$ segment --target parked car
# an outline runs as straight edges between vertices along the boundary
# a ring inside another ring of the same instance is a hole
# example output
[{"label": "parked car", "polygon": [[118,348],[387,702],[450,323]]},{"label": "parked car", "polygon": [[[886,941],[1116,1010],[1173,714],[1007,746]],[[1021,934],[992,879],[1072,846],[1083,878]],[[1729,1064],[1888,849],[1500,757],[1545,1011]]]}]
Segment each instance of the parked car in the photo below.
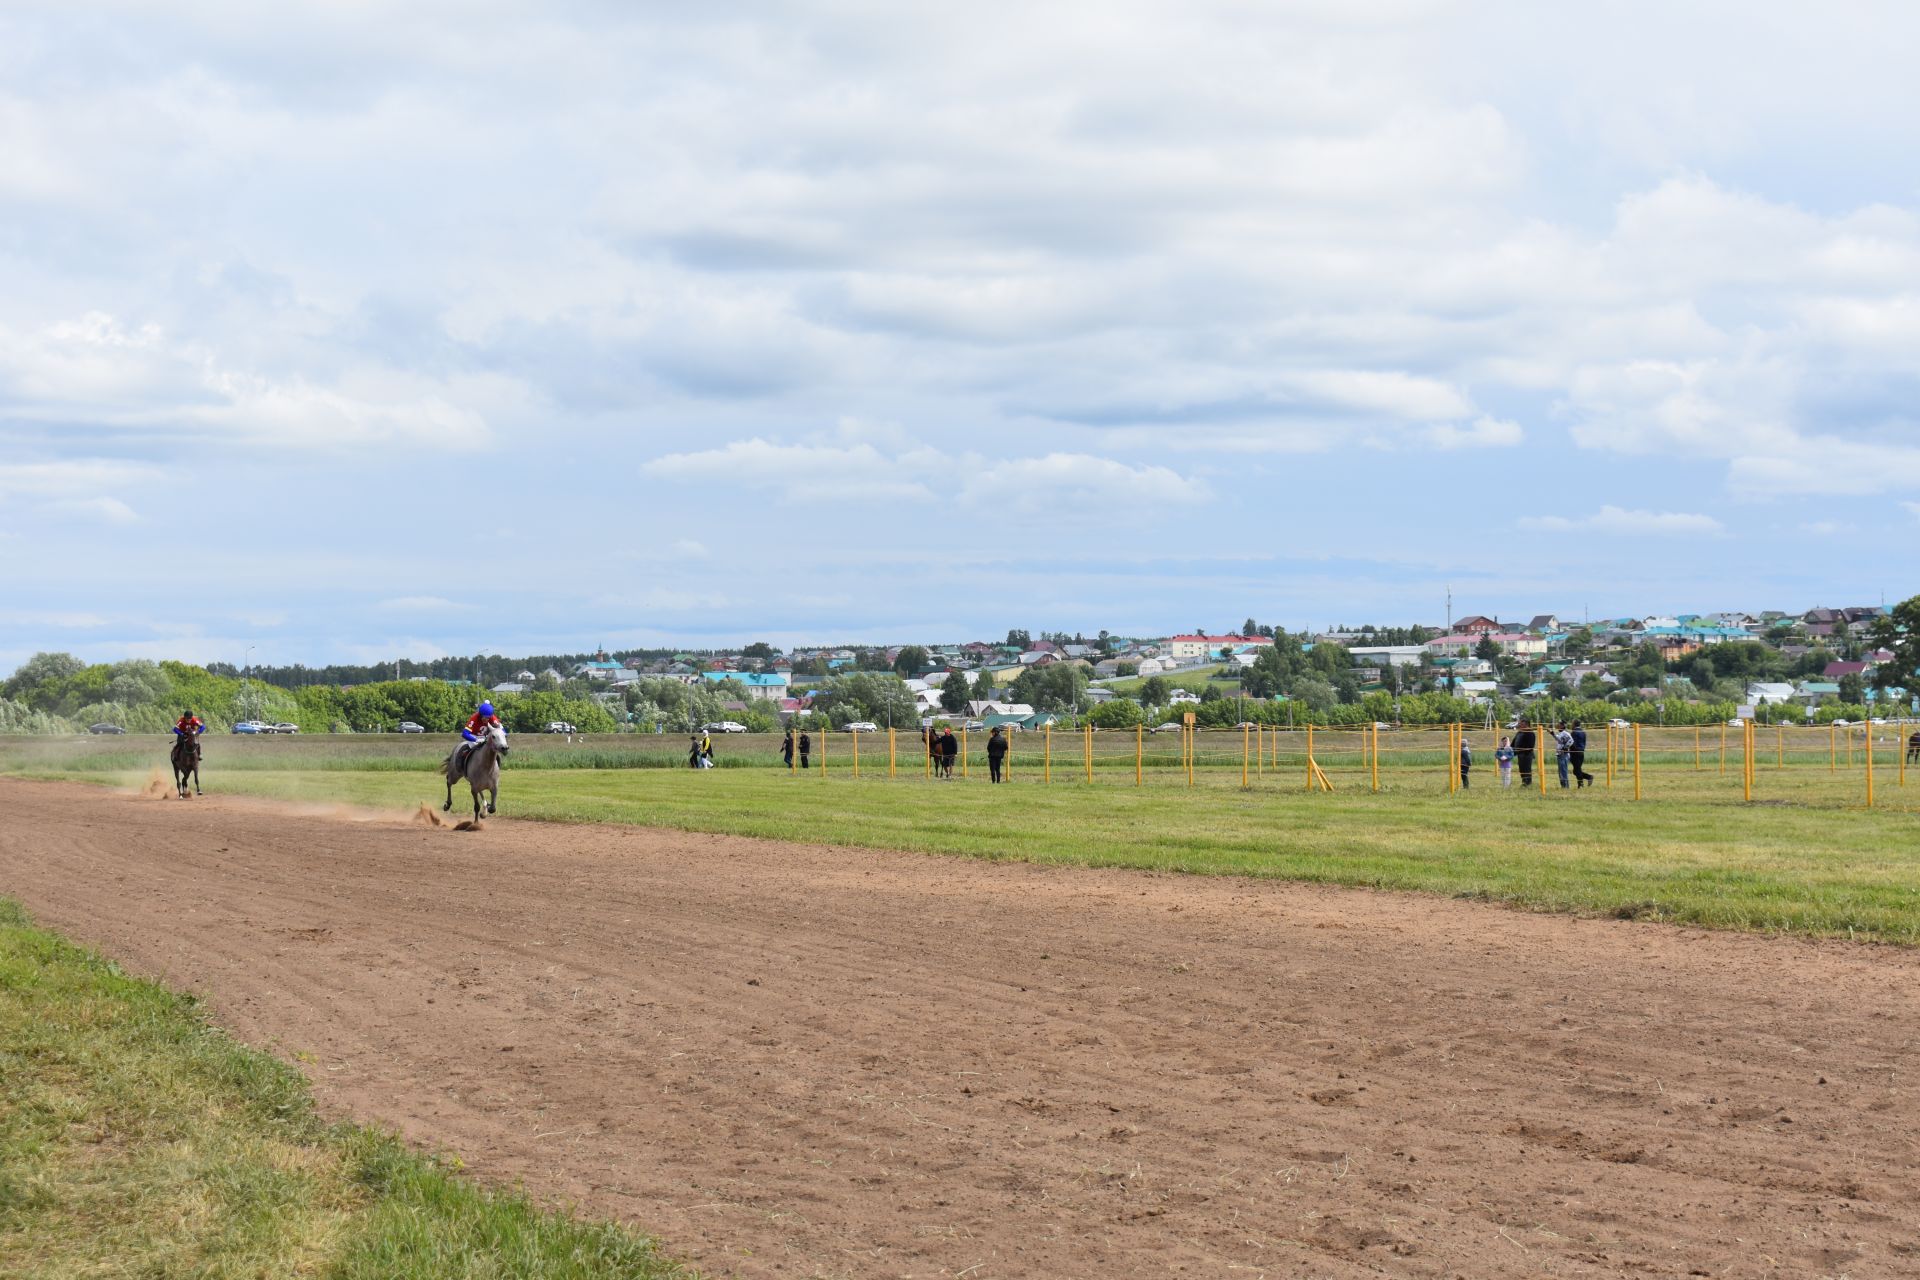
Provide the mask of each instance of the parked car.
[{"label": "parked car", "polygon": [[291,722],[279,722],[268,727],[266,731],[275,734],[295,735],[300,732],[299,726]]},{"label": "parked car", "polygon": [[733,734],[750,732],[745,725],[731,721],[722,721],[707,724],[702,726],[703,732]]},{"label": "parked car", "polygon": [[850,733],[875,733],[879,731],[879,726],[873,722],[863,721],[856,721],[845,725],[842,731]]},{"label": "parked car", "polygon": [[1178,723],[1169,721],[1153,727],[1147,731],[1154,734],[1166,732],[1177,732],[1183,727]]},{"label": "parked car", "polygon": [[1615,717],[1609,720],[1609,726],[1616,729],[1625,729],[1631,727],[1630,722],[1622,718]]},{"label": "parked car", "polygon": [[573,734],[578,732],[573,724],[563,721],[554,721],[547,724],[543,731],[550,734]]},{"label": "parked car", "polygon": [[424,727],[416,722],[408,721],[402,721],[395,727],[395,732],[402,733],[425,733]]},{"label": "parked car", "polygon": [[127,731],[122,727],[114,724],[102,722],[93,724],[89,726],[88,732],[92,734],[109,735],[124,735]]},{"label": "parked car", "polygon": [[270,732],[269,727],[262,722],[249,720],[234,723],[230,730],[230,734],[241,735],[255,735]]},{"label": "parked car", "polygon": [[984,730],[985,726],[983,721],[977,720],[966,720],[962,726],[963,730],[970,732],[976,732]]}]

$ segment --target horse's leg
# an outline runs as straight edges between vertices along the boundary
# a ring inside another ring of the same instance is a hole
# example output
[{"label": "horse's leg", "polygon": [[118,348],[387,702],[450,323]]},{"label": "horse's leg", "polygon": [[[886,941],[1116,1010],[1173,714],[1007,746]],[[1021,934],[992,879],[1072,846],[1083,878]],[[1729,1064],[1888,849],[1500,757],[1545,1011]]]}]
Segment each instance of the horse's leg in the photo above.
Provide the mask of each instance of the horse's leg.
[{"label": "horse's leg", "polygon": [[470,782],[474,809],[473,816],[473,822],[477,825],[482,821],[482,805],[481,801],[482,789]]},{"label": "horse's leg", "polygon": [[443,812],[450,812],[452,805],[454,778],[450,760],[443,770],[446,783],[446,798],[443,804]]},{"label": "horse's leg", "polygon": [[203,795],[198,772],[198,763],[196,762],[193,768],[193,782],[196,795]]},{"label": "horse's leg", "polygon": [[488,795],[487,814],[492,815],[497,812],[498,783],[496,779],[493,785],[489,788]]}]

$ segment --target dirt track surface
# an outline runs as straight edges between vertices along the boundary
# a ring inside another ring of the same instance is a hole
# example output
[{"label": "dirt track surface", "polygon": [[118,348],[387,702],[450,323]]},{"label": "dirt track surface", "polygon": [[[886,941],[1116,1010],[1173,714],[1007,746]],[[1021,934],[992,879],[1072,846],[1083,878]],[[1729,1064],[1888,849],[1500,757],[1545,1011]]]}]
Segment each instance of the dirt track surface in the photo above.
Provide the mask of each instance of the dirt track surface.
[{"label": "dirt track surface", "polygon": [[1479,904],[1239,881],[1043,868],[654,831],[492,821],[482,834],[234,800],[156,801],[82,787],[2,781],[0,885],[45,923],[207,1000],[224,1027],[303,1063],[325,1106],[461,1155],[478,1174],[641,1225],[713,1276],[953,1277],[1690,1275],[1883,1276],[1920,1273],[1915,1082],[1920,956],[1901,951],[1521,914]]}]

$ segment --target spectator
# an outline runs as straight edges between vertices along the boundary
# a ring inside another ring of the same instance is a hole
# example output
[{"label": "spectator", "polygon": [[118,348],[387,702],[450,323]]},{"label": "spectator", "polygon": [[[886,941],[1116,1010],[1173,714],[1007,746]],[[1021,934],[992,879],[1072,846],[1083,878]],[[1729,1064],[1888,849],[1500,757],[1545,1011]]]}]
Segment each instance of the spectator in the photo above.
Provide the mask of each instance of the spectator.
[{"label": "spectator", "polygon": [[1535,730],[1529,722],[1523,719],[1519,723],[1513,742],[1513,748],[1522,788],[1531,790],[1537,738]]},{"label": "spectator", "polygon": [[1503,736],[1495,753],[1495,759],[1499,770],[1501,787],[1510,788],[1512,784],[1513,766],[1515,755],[1510,738]]},{"label": "spectator", "polygon": [[1008,748],[1008,740],[1002,727],[996,727],[991,731],[987,747],[987,752],[991,783],[997,784],[1002,781],[1003,764]]},{"label": "spectator", "polygon": [[1567,790],[1570,786],[1570,760],[1573,737],[1563,720],[1556,728],[1553,734],[1560,787]]},{"label": "spectator", "polygon": [[1463,790],[1470,788],[1470,774],[1473,762],[1473,756],[1470,742],[1463,732],[1461,736],[1459,766],[1460,785]]},{"label": "spectator", "polygon": [[810,736],[804,729],[799,735],[798,744],[800,768],[804,770],[810,768],[810,757],[811,743]]},{"label": "spectator", "polygon": [[1907,762],[1912,763],[1920,762],[1920,730],[1916,730],[1909,738],[1906,758]]},{"label": "spectator", "polygon": [[941,772],[943,777],[950,780],[953,775],[954,766],[959,752],[959,742],[950,727],[943,731],[940,739],[941,757]]},{"label": "spectator", "polygon": [[783,763],[789,770],[793,767],[796,749],[795,732],[790,726],[786,731],[783,740],[781,752]]},{"label": "spectator", "polygon": [[1573,722],[1570,732],[1570,761],[1577,788],[1592,784],[1595,778],[1583,769],[1587,746],[1587,733],[1580,722]]}]

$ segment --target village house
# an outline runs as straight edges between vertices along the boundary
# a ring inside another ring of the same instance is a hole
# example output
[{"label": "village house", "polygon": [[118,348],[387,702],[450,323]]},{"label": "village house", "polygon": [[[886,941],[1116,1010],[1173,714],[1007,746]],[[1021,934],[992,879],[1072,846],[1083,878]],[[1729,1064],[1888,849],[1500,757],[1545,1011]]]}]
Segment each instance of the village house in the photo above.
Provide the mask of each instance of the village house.
[{"label": "village house", "polygon": [[1176,661],[1196,661],[1217,657],[1224,651],[1229,653],[1246,646],[1272,646],[1272,637],[1226,635],[1218,636],[1194,634],[1171,637],[1168,643],[1170,654]]}]

